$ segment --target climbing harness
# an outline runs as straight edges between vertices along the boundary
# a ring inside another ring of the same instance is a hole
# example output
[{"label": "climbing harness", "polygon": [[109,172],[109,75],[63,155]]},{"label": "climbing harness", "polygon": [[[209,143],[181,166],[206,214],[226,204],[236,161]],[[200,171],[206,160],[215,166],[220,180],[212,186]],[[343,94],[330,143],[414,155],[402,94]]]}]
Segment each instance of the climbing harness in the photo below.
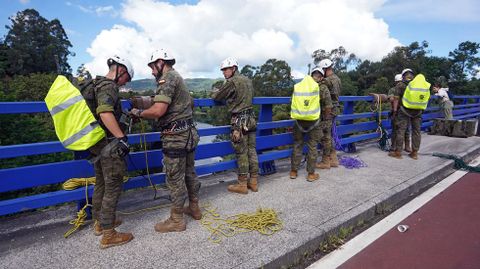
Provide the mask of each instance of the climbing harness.
[{"label": "climbing harness", "polygon": [[210,232],[208,239],[214,243],[221,243],[224,237],[232,237],[240,233],[256,231],[263,235],[267,235],[269,236],[283,229],[283,222],[278,218],[278,214],[274,209],[264,208],[258,208],[255,213],[245,213],[224,217],[217,213],[217,208],[213,208],[208,202],[203,205],[204,210],[202,219],[200,221],[201,225]]},{"label": "climbing harness", "polygon": [[454,160],[454,166],[456,169],[463,170],[467,171],[472,172],[480,173],[480,167],[476,167],[468,165],[461,157],[455,155],[449,154],[445,154],[436,152],[432,154],[433,156],[442,158]]}]

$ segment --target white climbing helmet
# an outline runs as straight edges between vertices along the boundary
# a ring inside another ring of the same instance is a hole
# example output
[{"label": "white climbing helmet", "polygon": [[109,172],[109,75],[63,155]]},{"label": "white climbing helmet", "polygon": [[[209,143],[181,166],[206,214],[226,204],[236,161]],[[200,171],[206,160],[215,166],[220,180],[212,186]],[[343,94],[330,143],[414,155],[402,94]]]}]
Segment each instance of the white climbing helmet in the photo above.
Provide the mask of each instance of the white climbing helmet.
[{"label": "white climbing helmet", "polygon": [[227,58],[223,61],[222,61],[221,65],[220,70],[224,70],[223,69],[235,66],[238,68],[238,63],[236,59],[232,57],[229,57]]},{"label": "white climbing helmet", "polygon": [[311,75],[313,75],[313,73],[317,71],[320,72],[321,75],[324,76],[324,72],[325,73],[323,69],[324,68],[322,68],[318,66],[317,66],[311,71]]},{"label": "white climbing helmet", "polygon": [[397,82],[402,81],[402,74],[396,74],[394,79],[396,83]]},{"label": "white climbing helmet", "polygon": [[109,67],[113,64],[117,64],[122,65],[126,68],[131,80],[133,79],[134,75],[134,70],[132,65],[130,61],[117,55],[113,55],[115,56],[111,57],[107,60],[107,64]]},{"label": "white climbing helmet", "polygon": [[401,73],[402,77],[406,74],[405,73],[409,72],[413,74],[414,74],[413,70],[408,68],[404,69]]},{"label": "white climbing helmet", "polygon": [[156,50],[153,52],[149,59],[148,65],[149,65],[155,62],[160,59],[161,60],[175,60],[175,59],[172,54],[165,49],[161,48],[163,49]]},{"label": "white climbing helmet", "polygon": [[333,66],[333,62],[329,59],[328,58],[321,60],[318,66],[322,68],[328,68]]}]

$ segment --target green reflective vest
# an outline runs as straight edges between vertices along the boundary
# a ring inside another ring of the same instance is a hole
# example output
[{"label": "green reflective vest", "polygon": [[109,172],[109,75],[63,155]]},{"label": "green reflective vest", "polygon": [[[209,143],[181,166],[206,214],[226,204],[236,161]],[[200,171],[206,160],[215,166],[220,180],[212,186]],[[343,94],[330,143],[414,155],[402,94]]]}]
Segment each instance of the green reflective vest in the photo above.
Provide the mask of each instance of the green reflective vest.
[{"label": "green reflective vest", "polygon": [[57,136],[65,148],[72,150],[85,150],[89,148],[106,136],[105,132],[99,124],[92,113],[80,91],[64,76],[59,75],[52,85],[45,99],[46,105],[52,116]]},{"label": "green reflective vest", "polygon": [[403,106],[410,109],[425,110],[428,104],[430,96],[430,86],[431,84],[427,82],[423,74],[418,74],[407,86],[403,96],[402,101]]},{"label": "green reflective vest", "polygon": [[294,90],[292,95],[291,108],[291,118],[297,120],[314,121],[320,119],[320,104],[319,85],[311,76],[307,75],[302,81],[294,85]]}]

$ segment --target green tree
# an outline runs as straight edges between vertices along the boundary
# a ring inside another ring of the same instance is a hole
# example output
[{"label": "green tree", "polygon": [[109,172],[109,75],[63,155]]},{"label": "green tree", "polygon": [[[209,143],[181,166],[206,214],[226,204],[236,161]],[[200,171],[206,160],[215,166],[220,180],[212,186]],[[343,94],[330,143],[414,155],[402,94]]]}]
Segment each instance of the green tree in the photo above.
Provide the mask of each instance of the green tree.
[{"label": "green tree", "polygon": [[82,64],[77,68],[76,75],[79,78],[88,79],[92,79],[92,75],[91,74],[86,68],[84,64]]},{"label": "green tree", "polygon": [[268,59],[263,65],[258,68],[251,70],[257,70],[253,76],[254,96],[289,96],[292,94],[293,84],[293,80],[291,74],[291,69],[287,62],[282,60],[272,59]]},{"label": "green tree", "polygon": [[356,55],[352,53],[348,53],[348,52],[343,46],[339,46],[339,47],[328,52],[326,50],[322,49],[315,50],[312,54],[313,61],[315,65],[318,65],[321,60],[328,58],[334,62],[334,70],[337,72],[346,71],[349,66],[355,66],[359,64],[360,60],[356,56]]},{"label": "green tree", "polygon": [[8,48],[7,52],[8,68],[7,73],[11,75],[26,75],[32,73],[71,73],[71,69],[68,63],[68,55],[75,55],[68,49],[72,46],[59,20],[56,19],[49,21],[43,17],[34,9],[26,9],[9,18],[12,24],[6,26],[8,32],[5,38],[4,44]]},{"label": "green tree", "polygon": [[473,42],[469,41],[466,41],[459,44],[458,48],[453,51],[454,52],[449,52],[449,58],[452,64],[451,74],[451,78],[455,81],[461,81],[466,79],[468,75],[475,77],[478,72],[478,68],[480,64],[480,59],[477,55],[479,52],[480,47],[480,43]]},{"label": "green tree", "polygon": [[245,65],[240,71],[241,74],[251,79],[253,79],[255,74],[258,70],[258,67],[257,67],[250,65]]},{"label": "green tree", "polygon": [[4,43],[4,41],[0,39],[0,79],[2,79],[6,77],[8,66],[8,56],[7,51],[8,53],[8,48]]}]

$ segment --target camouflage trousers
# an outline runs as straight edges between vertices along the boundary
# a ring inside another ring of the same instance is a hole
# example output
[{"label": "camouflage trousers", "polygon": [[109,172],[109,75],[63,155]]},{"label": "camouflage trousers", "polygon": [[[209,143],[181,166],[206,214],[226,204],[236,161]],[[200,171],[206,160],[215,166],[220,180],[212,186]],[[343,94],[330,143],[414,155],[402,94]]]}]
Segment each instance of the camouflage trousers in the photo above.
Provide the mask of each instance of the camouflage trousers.
[{"label": "camouflage trousers", "polygon": [[421,139],[421,130],[422,116],[422,112],[420,111],[413,115],[408,114],[404,110],[399,110],[396,121],[395,142],[395,146],[394,151],[402,151],[404,142],[404,137],[407,129],[411,124],[412,138],[412,151],[418,151],[420,147]]},{"label": "camouflage trousers", "polygon": [[171,134],[162,136],[163,148],[164,153],[163,162],[165,169],[167,186],[169,190],[172,201],[172,207],[177,208],[183,208],[185,202],[187,197],[191,200],[198,197],[200,186],[194,167],[195,155],[195,149],[199,141],[199,137],[196,128],[192,128],[179,134]]},{"label": "camouflage trousers", "polygon": [[[123,180],[126,173],[126,163],[124,158],[116,157],[104,157],[102,156],[94,165],[96,180],[92,201],[92,209],[93,219],[99,221],[102,228],[105,229],[112,229],[116,216],[116,210],[119,198],[121,194],[123,186]],[[94,156],[100,155],[101,150],[107,145],[107,140],[102,140],[91,148],[90,151]]]},{"label": "camouflage trousers", "polygon": [[254,130],[242,136],[237,142],[231,141],[233,149],[234,149],[237,161],[238,169],[238,175],[257,174],[259,170],[258,159],[256,149],[256,134]]},{"label": "camouflage trousers", "polygon": [[320,143],[322,147],[322,152],[324,156],[326,155],[330,155],[333,148],[332,143],[333,138],[332,137],[332,123],[331,119],[326,121],[321,121],[319,126],[321,131],[321,134]]},{"label": "camouflage trousers", "polygon": [[[391,148],[393,151],[396,147],[396,139],[397,121],[397,116],[393,118],[392,117],[391,123],[392,127],[391,144]],[[405,131],[404,140],[405,146],[407,146],[407,142],[409,147],[410,145],[410,129],[408,126]]]},{"label": "camouflage trousers", "polygon": [[[308,173],[314,173],[318,154],[317,147],[319,142],[322,137],[322,131],[320,127],[320,123],[314,127],[316,121],[295,121],[293,129],[293,149],[291,159],[291,170],[298,171],[303,155],[304,144],[306,143],[308,149],[307,156],[307,169],[306,169]],[[305,136],[308,136],[307,140]]]},{"label": "camouflage trousers", "polygon": [[453,119],[453,111],[452,113],[453,107],[454,105],[452,101],[448,100],[440,104],[441,110],[442,113],[445,119]]}]

